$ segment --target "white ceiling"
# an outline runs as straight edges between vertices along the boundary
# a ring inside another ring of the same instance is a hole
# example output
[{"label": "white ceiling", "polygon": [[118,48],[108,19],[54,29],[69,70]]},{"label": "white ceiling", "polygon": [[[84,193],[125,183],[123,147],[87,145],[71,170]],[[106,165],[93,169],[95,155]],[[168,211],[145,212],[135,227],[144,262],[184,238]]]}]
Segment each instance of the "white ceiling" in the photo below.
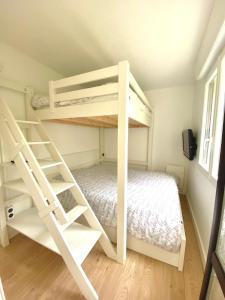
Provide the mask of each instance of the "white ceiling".
[{"label": "white ceiling", "polygon": [[18,0],[0,0],[0,36],[1,40],[24,52],[33,58],[66,76],[80,73],[115,64],[122,60],[129,60],[134,75],[144,89],[164,87],[191,83],[194,79],[194,67],[196,58],[212,8],[214,0]]}]

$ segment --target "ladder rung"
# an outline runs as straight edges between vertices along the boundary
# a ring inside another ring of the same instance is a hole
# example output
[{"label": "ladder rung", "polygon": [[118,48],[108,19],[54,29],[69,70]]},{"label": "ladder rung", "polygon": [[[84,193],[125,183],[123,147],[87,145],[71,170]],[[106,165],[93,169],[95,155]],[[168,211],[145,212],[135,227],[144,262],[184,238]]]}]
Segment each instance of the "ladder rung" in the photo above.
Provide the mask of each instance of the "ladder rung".
[{"label": "ladder rung", "polygon": [[[5,182],[3,186],[12,190],[13,190],[26,194],[30,194],[25,184],[22,179],[17,179],[11,181]],[[61,181],[56,181],[52,182],[48,182],[50,183],[53,190],[56,195],[65,191],[73,187],[74,185],[74,183]]]},{"label": "ladder rung", "polygon": [[72,209],[67,213],[67,217],[69,221],[65,224],[62,227],[64,231],[67,228],[79,218],[88,208],[87,206],[78,205]]},{"label": "ladder rung", "polygon": [[21,120],[16,120],[17,123],[27,125],[38,125],[41,123],[36,121]]},{"label": "ladder rung", "polygon": [[53,189],[56,194],[58,194],[70,189],[73,187],[74,187],[74,183],[72,182],[56,181],[54,182],[50,182]]},{"label": "ladder rung", "polygon": [[52,143],[49,141],[39,141],[37,142],[28,142],[29,145],[40,145],[48,144]]},{"label": "ladder rung", "polygon": [[38,160],[40,167],[43,169],[54,167],[59,165],[63,163],[60,161],[42,160]]}]

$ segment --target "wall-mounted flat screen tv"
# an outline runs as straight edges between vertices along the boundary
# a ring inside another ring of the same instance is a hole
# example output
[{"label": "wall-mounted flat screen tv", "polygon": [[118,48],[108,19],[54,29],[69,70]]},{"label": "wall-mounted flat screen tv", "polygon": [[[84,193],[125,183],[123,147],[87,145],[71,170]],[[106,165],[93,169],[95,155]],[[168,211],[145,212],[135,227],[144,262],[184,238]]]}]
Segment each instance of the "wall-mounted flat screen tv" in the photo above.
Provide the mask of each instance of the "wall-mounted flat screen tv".
[{"label": "wall-mounted flat screen tv", "polygon": [[189,160],[193,160],[196,154],[197,147],[196,140],[191,129],[187,129],[182,132],[183,144],[183,152],[184,154]]}]

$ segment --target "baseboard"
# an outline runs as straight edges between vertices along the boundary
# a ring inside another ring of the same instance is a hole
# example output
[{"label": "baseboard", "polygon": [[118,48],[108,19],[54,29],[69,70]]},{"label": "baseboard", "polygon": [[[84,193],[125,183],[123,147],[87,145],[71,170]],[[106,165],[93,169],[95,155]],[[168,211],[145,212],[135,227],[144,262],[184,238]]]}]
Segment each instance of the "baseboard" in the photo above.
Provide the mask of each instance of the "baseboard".
[{"label": "baseboard", "polygon": [[[149,164],[145,161],[129,160],[128,159],[128,163],[129,167],[139,168],[142,169],[146,169],[148,165]],[[113,158],[110,158],[104,157],[102,161],[106,163],[110,163],[117,164],[117,159]]]},{"label": "baseboard", "polygon": [[192,222],[194,226],[195,233],[197,238],[198,246],[200,252],[201,260],[203,268],[204,270],[205,266],[207,257],[203,244],[202,240],[198,227],[193,211],[190,200],[189,200],[190,198],[187,194],[186,196],[187,200],[190,213],[191,213]]}]

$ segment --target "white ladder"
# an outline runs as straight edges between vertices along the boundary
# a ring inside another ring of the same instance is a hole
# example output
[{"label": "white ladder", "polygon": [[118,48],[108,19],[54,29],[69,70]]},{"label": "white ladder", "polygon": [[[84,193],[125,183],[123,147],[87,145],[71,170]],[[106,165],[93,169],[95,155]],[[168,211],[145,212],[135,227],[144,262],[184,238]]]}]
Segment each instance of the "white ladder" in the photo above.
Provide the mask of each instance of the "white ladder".
[{"label": "white ladder", "polygon": [[[31,195],[34,201],[35,207],[21,213],[6,224],[50,249],[61,255],[84,296],[90,300],[94,300],[98,299],[98,295],[84,272],[81,265],[97,241],[99,242],[108,257],[116,259],[116,253],[114,248],[92,210],[65,162],[54,144],[49,138],[44,127],[33,111],[32,112],[35,121],[28,121],[16,120],[5,101],[6,100],[0,99],[0,133],[9,150],[11,157],[22,179],[5,182],[3,187]],[[64,210],[57,196],[60,193],[69,189],[77,204],[72,210],[67,213]],[[20,127],[21,125],[32,128],[34,126],[42,141],[33,142],[27,140]],[[51,157],[51,160],[38,160],[35,156],[31,147],[35,147],[39,145],[45,145]],[[49,180],[43,170],[52,167],[57,167],[62,177],[62,181],[57,180],[53,181]],[[84,226],[73,222],[83,214],[89,226]]]}]

